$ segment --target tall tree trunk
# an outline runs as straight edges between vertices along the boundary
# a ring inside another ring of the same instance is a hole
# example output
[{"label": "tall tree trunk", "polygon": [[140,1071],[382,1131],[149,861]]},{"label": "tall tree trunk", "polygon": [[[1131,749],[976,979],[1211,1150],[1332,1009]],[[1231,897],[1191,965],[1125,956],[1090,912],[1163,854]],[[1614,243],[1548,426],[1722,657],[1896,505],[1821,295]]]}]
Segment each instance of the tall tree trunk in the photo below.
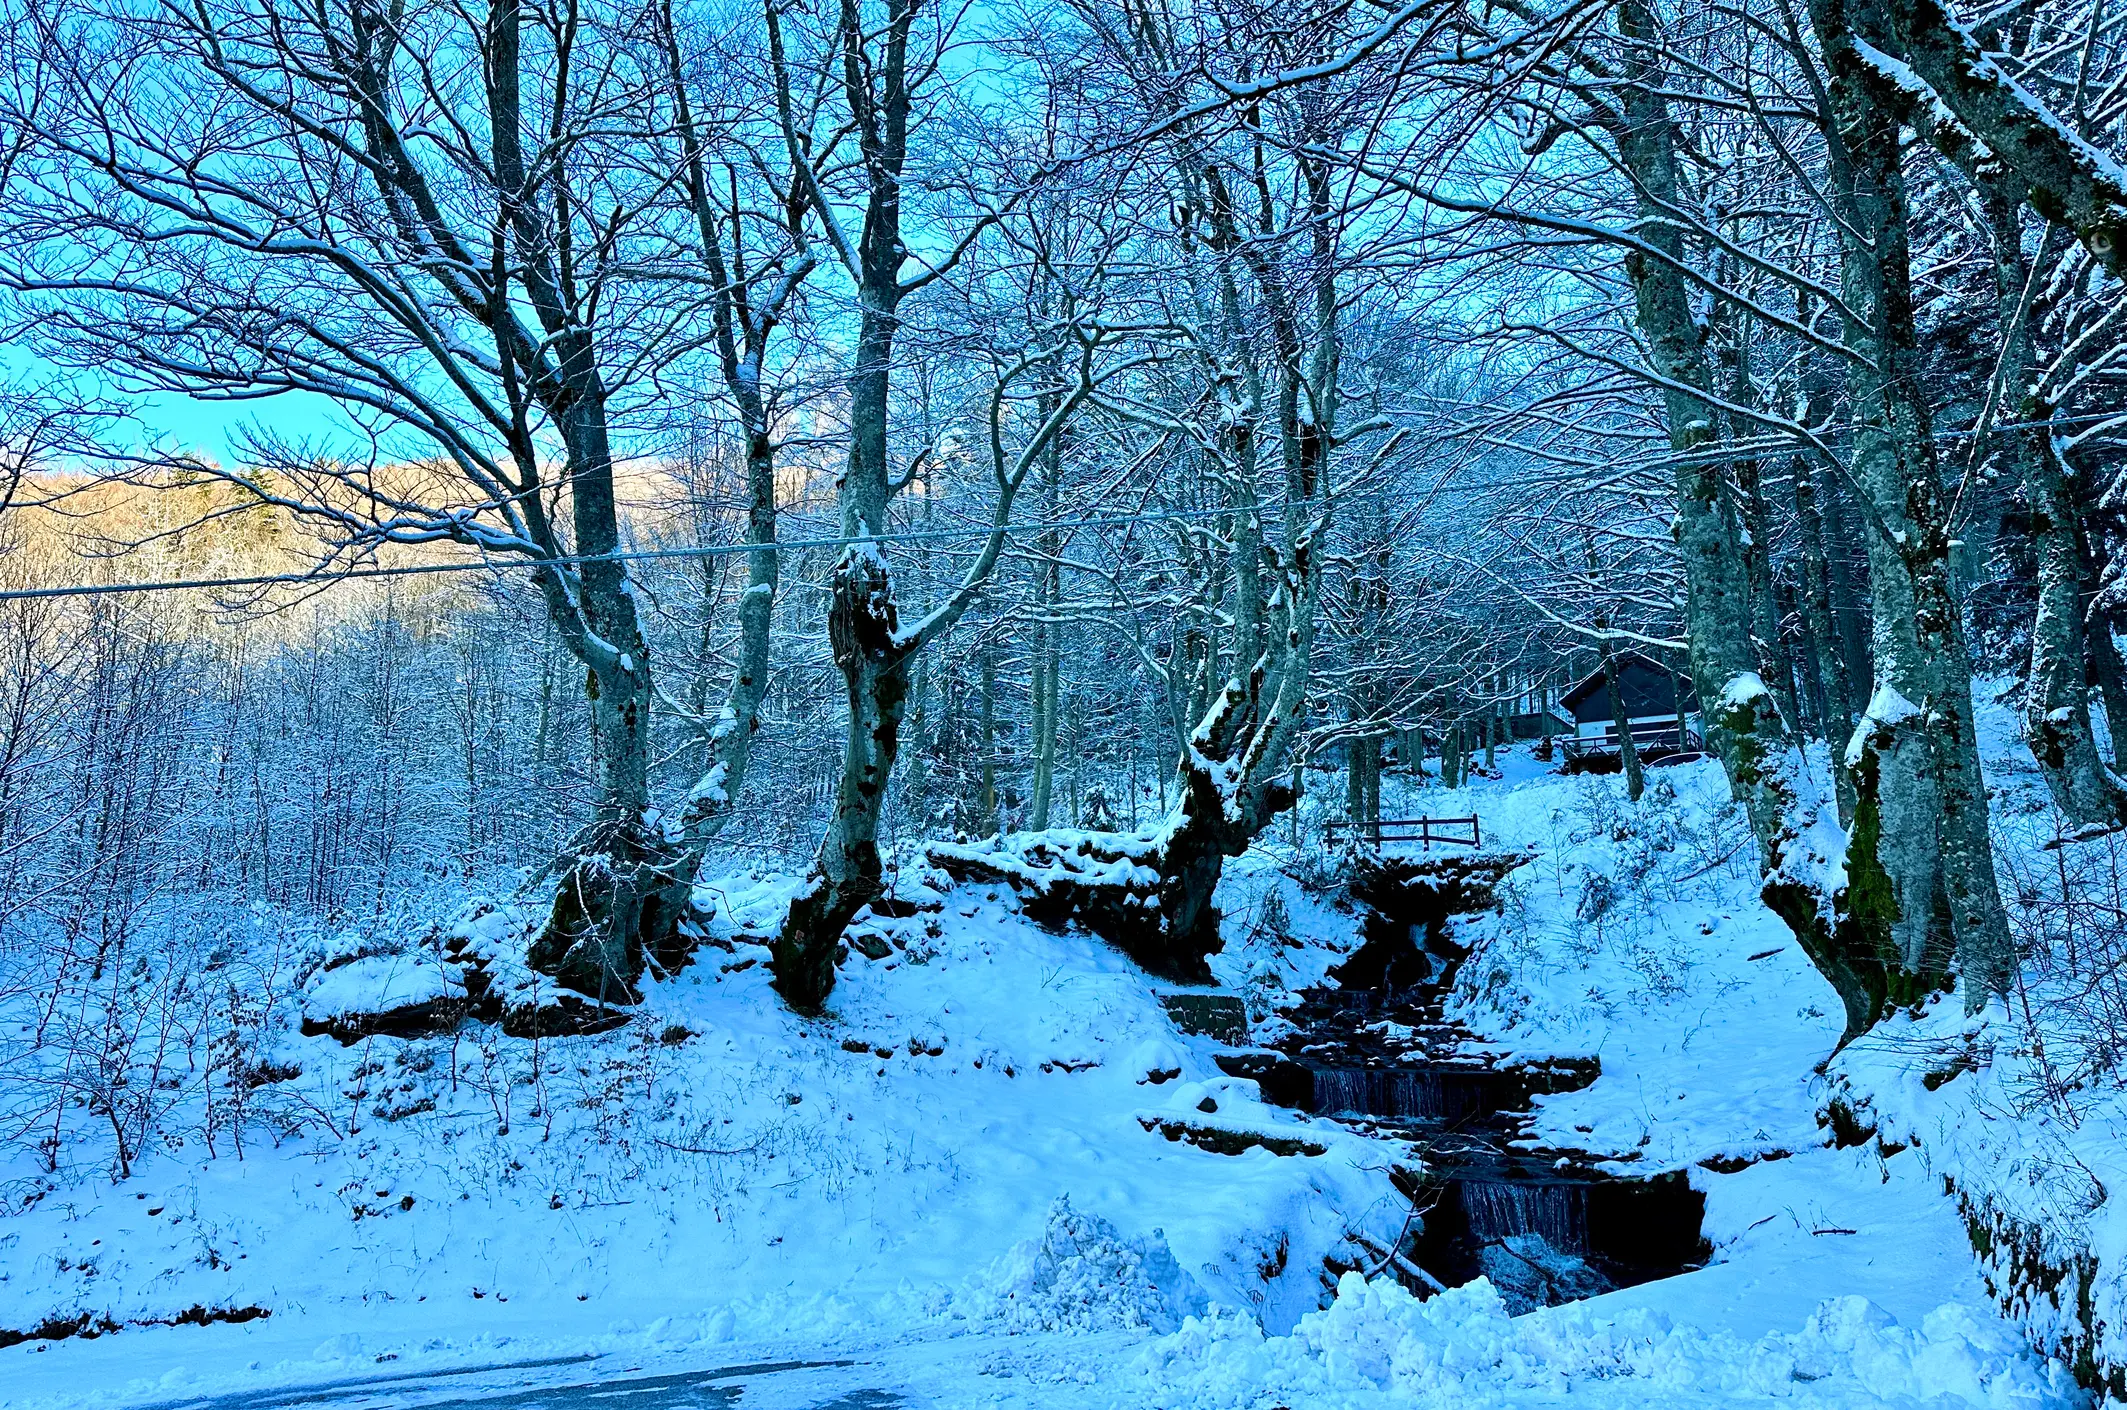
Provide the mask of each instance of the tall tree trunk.
[{"label": "tall tree trunk", "polygon": [[[2091,724],[2083,612],[2083,568],[2073,486],[2054,449],[2051,421],[2054,408],[2038,397],[2039,361],[2030,331],[2026,289],[2032,271],[2022,245],[2021,199],[1999,177],[1983,185],[1982,194],[1995,249],[1995,277],[2005,383],[2016,401],[2004,411],[2019,426],[2008,433],[2011,451],[2020,468],[2038,554],[2038,600],[2032,628],[2032,654],[2026,683],[2023,718],[2026,738],[2056,805],[2072,827],[2112,829],[2127,821],[2127,794],[2100,761]],[[2041,243],[2040,260],[2049,254],[2050,240]]]},{"label": "tall tree trunk", "polygon": [[1034,657],[1030,696],[1031,768],[1027,826],[1034,831],[1045,830],[1049,825],[1052,808],[1058,733],[1058,722],[1054,690],[1059,664],[1053,642],[1054,625],[1045,623],[1036,628],[1032,645]]},{"label": "tall tree trunk", "polygon": [[2114,635],[2114,620],[2097,592],[2103,575],[2090,525],[2095,521],[2101,495],[2089,467],[2070,462],[2063,465],[2074,497],[2085,607],[2085,644],[2088,678],[2097,686],[2107,725],[2110,764],[2115,772],[2127,775],[2127,663],[2123,663]]},{"label": "tall tree trunk", "polygon": [[[1803,619],[1808,649],[1816,663],[1825,698],[1825,737],[1829,747],[1842,827],[1852,827],[1855,800],[1851,776],[1841,763],[1854,729],[1857,705],[1851,666],[1840,642],[1840,628],[1815,477],[1809,455],[1795,455],[1790,466],[1798,535],[1802,546]],[[1811,424],[1818,424],[1819,418],[1812,413]]]},{"label": "tall tree trunk", "polygon": [[747,421],[748,543],[755,546],[747,555],[748,579],[736,606],[740,635],[736,665],[724,705],[705,736],[710,759],[701,777],[690,792],[681,819],[687,841],[697,850],[731,819],[748,771],[770,675],[773,612],[779,581],[774,447],[766,409],[757,395],[742,400],[742,418]]},{"label": "tall tree trunk", "polygon": [[647,956],[673,954],[691,877],[685,856],[648,815],[648,768],[652,699],[650,658],[624,565],[618,560],[618,520],[604,403],[587,339],[562,340],[563,368],[575,391],[558,419],[569,460],[576,551],[590,558],[580,570],[574,607],[593,640],[585,679],[600,783],[596,819],[574,842],[545,928],[528,950],[528,962],[570,987],[607,1002],[634,1002]]},{"label": "tall tree trunk", "polygon": [[[688,689],[688,708],[697,720],[707,717],[712,687],[719,566],[715,559],[705,558],[697,563],[700,584],[698,629],[695,634],[693,673]],[[707,773],[715,763],[713,741],[705,733],[695,740],[693,770],[697,778]]]},{"label": "tall tree trunk", "polygon": [[979,736],[981,745],[980,784],[977,809],[979,826],[986,830],[982,835],[994,835],[1002,830],[1000,801],[997,785],[997,746],[995,645],[986,642],[980,650]]},{"label": "tall tree trunk", "polygon": [[[518,322],[507,280],[497,280],[483,316],[495,335],[514,410],[509,446],[528,490],[524,505],[542,540],[559,547],[538,494],[537,461],[520,398],[530,397],[546,413],[561,444],[573,533],[570,555],[585,561],[572,574],[550,563],[538,573],[549,611],[563,640],[584,665],[600,796],[594,821],[570,847],[548,921],[527,952],[530,963],[573,988],[605,1000],[633,1001],[647,952],[669,946],[688,901],[684,859],[647,812],[653,668],[621,550],[607,401],[593,330],[580,319],[573,272],[554,239],[549,212],[540,207],[548,177],[529,173],[523,151],[520,5],[497,2],[488,10],[488,113],[501,239],[511,244],[523,299],[537,318],[543,346],[531,346]],[[410,168],[397,136],[379,122],[366,126],[380,181],[404,181]],[[386,194],[410,210],[416,203],[404,189]]]},{"label": "tall tree trunk", "polygon": [[[1033,761],[1028,824],[1033,831],[1045,830],[1050,823],[1060,717],[1061,627],[1055,620],[1060,603],[1060,559],[1062,545],[1053,531],[1040,536],[1037,603],[1040,616],[1033,635],[1032,744]],[[1060,438],[1043,457],[1044,517],[1052,523],[1058,515],[1062,444]],[[1044,400],[1044,415],[1053,414],[1054,406]]]},{"label": "tall tree trunk", "polygon": [[783,58],[779,13],[771,4],[764,12],[779,91],[779,110],[794,170],[856,287],[859,314],[854,363],[846,382],[850,431],[848,463],[837,490],[844,547],[831,572],[828,632],[834,660],[846,683],[848,731],[831,821],[771,954],[775,988],[800,1012],[816,1011],[833,988],[838,946],[850,919],[879,893],[883,871],[877,842],[910,686],[910,646],[901,639],[891,577],[879,540],[888,529],[890,380],[903,296],[902,186],[914,89],[927,71],[908,69],[908,46],[920,0],[888,0],[885,27],[869,30],[857,4],[845,3],[836,19],[835,43],[866,189],[861,228],[854,242],[842,231],[839,213],[814,182],[809,130],[801,132],[789,113],[792,82]]},{"label": "tall tree trunk", "polygon": [[1798,734],[1814,738],[1828,738],[1831,732],[1827,719],[1829,711],[1826,687],[1820,672],[1820,661],[1816,649],[1819,632],[1807,612],[1798,575],[1776,574],[1773,585],[1776,608],[1781,621],[1795,623],[1784,649],[1792,665],[1798,710],[1795,728]]},{"label": "tall tree trunk", "polygon": [[1801,717],[1793,663],[1784,632],[1773,577],[1770,513],[1763,491],[1761,461],[1754,455],[1737,458],[1737,483],[1746,535],[1746,563],[1752,587],[1753,631],[1762,676],[1773,691],[1776,702],[1791,731],[1799,733]]},{"label": "tall tree trunk", "polygon": [[[1037,462],[1093,389],[1093,358],[1101,340],[1077,330],[1076,381],[1015,457],[1005,453],[1005,417],[1011,377],[998,380],[989,399],[990,442],[997,492],[988,538],[949,596],[904,632],[899,622],[890,575],[880,544],[893,485],[887,473],[889,385],[898,303],[905,290],[895,280],[907,254],[898,237],[898,158],[887,180],[875,165],[872,204],[864,227],[863,306],[856,366],[850,377],[851,460],[839,488],[845,543],[832,575],[828,621],[830,645],[848,691],[849,729],[833,815],[803,889],[796,895],[771,955],[775,986],[789,1004],[803,1012],[816,1011],[831,991],[842,933],[858,910],[879,895],[883,873],[878,840],[915,659],[928,643],[953,627],[980,595],[1002,553],[1017,492]],[[889,55],[902,55],[913,0],[894,0]],[[888,63],[889,91],[905,94],[899,57]],[[853,5],[843,12],[849,45],[861,44]],[[851,60],[851,86],[862,93],[863,64]]]},{"label": "tall tree trunk", "polygon": [[543,774],[548,760],[553,704],[554,666],[551,643],[552,635],[552,623],[550,619],[544,623],[540,654],[540,677],[539,700],[533,754],[533,762],[536,770]]},{"label": "tall tree trunk", "polygon": [[1869,916],[1841,910],[1829,875],[1833,859],[1820,856],[1812,842],[1822,808],[1795,740],[1758,671],[1751,635],[1751,595],[1739,532],[1718,462],[1705,452],[1715,439],[1716,413],[1704,336],[1684,274],[1683,212],[1687,204],[1679,174],[1678,137],[1667,107],[1658,22],[1647,0],[1623,0],[1618,9],[1618,28],[1625,43],[1618,96],[1621,118],[1615,136],[1622,160],[1635,179],[1642,249],[1628,250],[1624,263],[1635,292],[1637,319],[1656,371],[1662,375],[1676,486],[1675,532],[1686,578],[1685,616],[1693,679],[1700,697],[1708,744],[1720,759],[1757,842],[1763,896],[1840,994],[1850,1037],[1877,1021],[1886,988],[1884,946]]},{"label": "tall tree trunk", "polygon": [[1163,881],[1161,900],[1170,951],[1203,956],[1219,950],[1219,912],[1213,901],[1226,857],[1241,855],[1257,836],[1298,799],[1285,761],[1304,713],[1306,652],[1312,633],[1311,625],[1294,633],[1302,638],[1299,660],[1288,661],[1271,699],[1251,698],[1251,690],[1238,679],[1230,679],[1193,735],[1182,778],[1185,793],[1168,821],[1158,866]]},{"label": "tall tree trunk", "polygon": [[[1334,505],[1327,480],[1338,439],[1341,339],[1336,278],[1341,230],[1332,206],[1336,182],[1327,163],[1308,155],[1297,164],[1307,203],[1310,267],[1300,281],[1264,256],[1263,246],[1241,238],[1238,208],[1217,165],[1200,171],[1207,202],[1207,245],[1219,255],[1218,283],[1225,352],[1211,372],[1217,384],[1232,381],[1218,433],[1230,519],[1231,667],[1188,737],[1179,763],[1184,796],[1169,822],[1160,865],[1169,946],[1203,956],[1219,948],[1214,893],[1227,856],[1237,856],[1297,798],[1290,763],[1306,725],[1325,542]],[[1272,552],[1258,490],[1259,452],[1273,431],[1283,480],[1282,540]],[[1238,271],[1249,272],[1269,325],[1272,356],[1267,371],[1242,320]],[[1262,235],[1278,224],[1267,187],[1260,187]]]},{"label": "tall tree trunk", "polygon": [[1069,736],[1070,744],[1070,815],[1073,826],[1084,827],[1087,808],[1087,787],[1085,777],[1087,756],[1083,700],[1074,694],[1071,699]]},{"label": "tall tree trunk", "polygon": [[[682,813],[682,831],[698,867],[700,848],[731,818],[746,778],[769,678],[773,613],[779,582],[775,421],[765,377],[770,340],[817,260],[806,248],[802,212],[792,216],[788,235],[796,246],[785,263],[772,263],[749,279],[744,219],[735,177],[726,209],[720,211],[710,186],[709,165],[694,118],[683,58],[668,1],[658,11],[670,87],[681,140],[686,189],[702,260],[713,283],[712,324],[721,375],[737,412],[744,441],[747,497],[747,584],[738,601],[739,655],[723,708],[705,733],[707,759]],[[785,69],[778,30],[772,44],[774,73],[782,82]],[[794,164],[803,159],[795,148],[787,154]]]},{"label": "tall tree trunk", "polygon": [[2086,635],[2086,651],[2098,686],[2106,717],[2112,767],[2117,771],[2127,770],[2127,665],[2123,665],[2108,613],[2101,610],[2095,614]]},{"label": "tall tree trunk", "polygon": [[1645,786],[1644,771],[1632,730],[1632,725],[1623,698],[1618,659],[1613,641],[1606,637],[1604,644],[1605,689],[1610,703],[1613,729],[1619,753],[1620,763],[1630,800],[1637,802],[1643,797]]},{"label": "tall tree trunk", "polygon": [[464,820],[466,839],[465,860],[469,875],[472,864],[482,845],[483,835],[480,825],[480,776],[478,754],[478,695],[473,654],[468,650],[463,659],[465,678],[462,683],[464,716],[461,739],[465,792]]},{"label": "tall tree trunk", "polygon": [[[919,653],[912,664],[905,732],[913,751],[901,790],[905,803],[921,808],[928,805],[933,752],[940,738],[949,737],[950,705],[944,701],[938,672],[927,653]],[[923,475],[919,524],[926,533],[936,528],[934,482],[927,470]],[[927,540],[921,540],[914,554],[918,580],[927,584],[933,581],[932,559]],[[922,819],[926,823],[936,822],[936,809]]]},{"label": "tall tree trunk", "polygon": [[[1347,738],[1347,814],[1356,836],[1364,836],[1379,843],[1380,760],[1381,741],[1378,736],[1355,734]],[[1354,723],[1362,726],[1369,713],[1354,710]]]},{"label": "tall tree trunk", "polygon": [[866,290],[855,369],[849,379],[851,450],[841,489],[844,534],[853,541],[840,555],[831,574],[828,625],[833,658],[845,681],[849,726],[833,814],[805,882],[772,949],[775,986],[784,999],[800,1011],[817,1010],[833,987],[837,947],[849,921],[880,892],[883,870],[877,842],[909,689],[910,655],[898,635],[900,624],[887,562],[875,540],[886,532],[889,375],[898,320],[897,251],[886,273]]},{"label": "tall tree trunk", "polygon": [[[1800,718],[1791,661],[1784,640],[1774,590],[1769,507],[1763,494],[1763,464],[1756,454],[1742,454],[1735,458],[1733,467],[1742,531],[1741,545],[1751,600],[1751,628],[1761,677],[1770,687],[1791,733],[1800,730]],[[1729,401],[1736,408],[1754,408],[1758,402],[1750,370],[1749,351],[1752,321],[1746,313],[1734,318],[1731,334]],[[1757,426],[1740,411],[1732,414],[1734,439],[1745,442],[1756,435]]]},{"label": "tall tree trunk", "polygon": [[[1867,501],[1877,686],[1856,739],[1857,838],[1876,810],[1879,878],[1849,855],[1853,885],[1883,884],[1894,909],[1893,933],[1900,970],[1921,985],[1936,984],[1954,948],[1971,1010],[2009,988],[2015,957],[1993,867],[1987,800],[1977,752],[1969,661],[1952,563],[1952,506],[1943,490],[1920,372],[1908,262],[1906,193],[1900,161],[1898,97],[1854,48],[1846,0],[1810,0],[1810,14],[1830,72],[1830,113],[1835,121],[1830,183],[1841,208],[1843,245],[1841,280],[1846,344],[1859,356],[1848,363],[1848,399],[1854,414],[1853,478]],[[1894,985],[1893,1000],[1916,997]],[[1857,12],[1882,0],[1857,0]]]},{"label": "tall tree trunk", "polygon": [[[1377,844],[1380,840],[1382,771],[1381,760],[1381,740],[1377,737],[1368,739],[1366,749],[1366,787],[1365,810],[1373,839]],[[1296,769],[1294,779],[1294,795],[1298,797],[1299,777]]]},{"label": "tall tree trunk", "polygon": [[1839,482],[1821,482],[1819,497],[1838,644],[1857,711],[1864,702],[1864,686],[1875,677],[1867,625],[1872,618],[1872,609],[1863,602],[1866,579],[1857,574],[1857,568],[1865,574],[1867,558],[1855,549],[1844,492]]},{"label": "tall tree trunk", "polygon": [[[1355,734],[1345,740],[1346,766],[1346,814],[1355,836],[1359,835],[1367,819],[1366,812],[1367,791],[1361,741]],[[1352,717],[1356,722],[1356,711]]]}]

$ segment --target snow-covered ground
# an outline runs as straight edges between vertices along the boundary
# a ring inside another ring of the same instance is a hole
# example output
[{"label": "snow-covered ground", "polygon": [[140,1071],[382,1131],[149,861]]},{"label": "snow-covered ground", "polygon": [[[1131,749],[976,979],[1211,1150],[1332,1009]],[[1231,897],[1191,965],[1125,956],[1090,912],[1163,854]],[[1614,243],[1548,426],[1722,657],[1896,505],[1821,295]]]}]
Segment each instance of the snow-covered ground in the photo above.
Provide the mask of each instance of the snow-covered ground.
[{"label": "snow-covered ground", "polygon": [[[1210,1042],[1178,1033],[1143,974],[1096,940],[1052,935],[1021,920],[1009,893],[962,891],[937,912],[874,925],[893,941],[884,960],[851,955],[827,1018],[797,1019],[771,993],[762,947],[736,938],[652,990],[640,1018],[612,1034],[528,1042],[473,1024],[443,1039],[286,1037],[274,1057],[303,1074],[268,1090],[302,1132],[207,1158],[195,1145],[141,1160],[130,1180],[76,1183],[0,1224],[0,1327],[28,1330],[56,1317],[127,1323],[259,1306],[272,1316],[237,1326],[150,1328],[0,1349],[0,1400],[119,1401],[242,1382],[245,1368],[291,1380],[384,1361],[620,1348],[796,1342],[810,1354],[929,1331],[1166,1330],[1214,1297],[1284,1331],[1321,1299],[1323,1259],[1355,1228],[1392,1238],[1405,1209],[1385,1173],[1393,1152],[1323,1121],[1266,1107],[1212,1064]],[[444,988],[423,958],[360,958],[311,980],[303,1011],[316,1020],[358,1003],[419,1003]],[[1140,1117],[1181,1112],[1195,1122],[1303,1136],[1320,1156],[1218,1155],[1149,1130]],[[787,904],[788,878],[734,875],[712,881],[720,937],[743,937]]]},{"label": "snow-covered ground", "polygon": [[[122,1322],[258,1305],[273,1315],[237,1325],[150,1327],[0,1349],[0,1404],[114,1406],[500,1362],[590,1356],[526,1376],[612,1376],[785,1359],[857,1358],[863,1366],[747,1390],[748,1404],[814,1404],[859,1383],[926,1405],[1357,1407],[1383,1405],[2073,1404],[2079,1394],[1995,1313],[1943,1177],[1945,1159],[1971,1159],[1994,1180],[2018,1158],[2053,1175],[2051,1148],[1974,1155],[1983,1083],[2014,1081],[2018,1068],[1927,1086],[1896,1034],[1823,1068],[1839,1033],[1837,1000],[1753,893],[1751,846],[1710,762],[1652,770],[1649,797],[1628,805],[1619,778],[1559,778],[1520,748],[1502,756],[1501,777],[1385,802],[1384,813],[1479,814],[1488,843],[1538,854],[1510,879],[1503,913],[1462,924],[1473,945],[1454,1015],[1486,1041],[1522,1054],[1598,1055],[1600,1080],[1540,1104],[1539,1135],[1602,1156],[1620,1173],[1686,1168],[1705,1193],[1714,1263],[1703,1271],[1514,1319],[1483,1285],[1418,1303],[1387,1281],[1324,1277],[1351,1229],[1387,1239],[1403,1219],[1386,1170],[1402,1151],[1260,1103],[1167,1018],[1154,983],[1096,941],[1032,927],[1004,893],[959,889],[938,912],[878,924],[886,957],[850,956],[827,1019],[798,1020],[773,999],[755,936],[788,897],[789,878],[735,873],[712,882],[721,948],[651,989],[640,1018],[608,1035],[531,1043],[472,1024],[450,1039],[285,1038],[277,1056],[303,1073],[268,1090],[302,1130],[207,1157],[193,1145],[144,1157],[125,1182],[75,1182],[0,1223],[0,1328],[85,1313]],[[1323,869],[1288,850],[1284,830],[1230,870],[1222,977],[1263,1015],[1351,947],[1353,921],[1295,879]],[[1322,1155],[1218,1154],[1162,1138],[1154,1113],[1305,1139]],[[312,1010],[342,1005],[357,982],[420,999],[435,976],[370,957],[313,981]],[[1819,1113],[1870,1093],[1886,1139],[1836,1149]],[[2104,1126],[2064,1147],[2101,1181],[2122,1147]],[[1968,1031],[1953,1001],[1913,1024]],[[2001,770],[2017,768],[1993,718]]]},{"label": "snow-covered ground", "polygon": [[[1451,1013],[1484,1039],[1521,1055],[1599,1056],[1603,1075],[1588,1089],[1540,1099],[1533,1132],[1543,1143],[1593,1152],[1618,1174],[1685,1168],[1705,1194],[1713,1262],[1701,1271],[1512,1319],[1490,1289],[1473,1286],[1421,1303],[1390,1284],[1347,1281],[1334,1306],[1286,1337],[1268,1337],[1241,1319],[1203,1319],[1153,1345],[1140,1360],[1153,1390],[1141,1402],[1175,1407],[1724,1404],[1763,1400],[1810,1405],[2078,1403],[2083,1397],[2062,1365],[2033,1358],[2023,1334],[1995,1311],[1933,1146],[1892,1140],[1839,1149],[1821,1118],[1833,1096],[1854,1090],[1842,1073],[1823,1071],[1839,1035],[1838,1003],[1780,922],[1756,900],[1750,840],[1712,761],[1651,770],[1647,797],[1630,805],[1618,777],[1561,779],[1520,750],[1502,757],[1498,777],[1384,802],[1384,813],[1479,814],[1488,843],[1538,854],[1511,878],[1502,915],[1460,923],[1473,948]],[[1997,709],[1988,722],[2008,786],[2021,787],[2012,723]],[[1918,1092],[1925,1063],[1887,1061],[1873,1076]],[[1966,1024],[1954,999],[1931,1012],[1963,1032]]]}]

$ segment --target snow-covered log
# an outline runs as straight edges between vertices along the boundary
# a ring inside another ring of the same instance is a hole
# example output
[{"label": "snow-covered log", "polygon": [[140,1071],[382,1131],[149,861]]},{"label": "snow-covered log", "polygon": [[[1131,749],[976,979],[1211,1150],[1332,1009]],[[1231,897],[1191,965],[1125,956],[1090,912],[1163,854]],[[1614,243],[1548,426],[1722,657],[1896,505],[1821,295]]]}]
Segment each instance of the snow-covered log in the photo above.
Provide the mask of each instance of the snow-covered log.
[{"label": "snow-covered log", "polygon": [[1029,917],[1050,929],[1078,925],[1112,944],[1152,974],[1184,983],[1211,982],[1207,958],[1219,949],[1215,912],[1207,924],[1201,914],[1185,918],[1182,878],[1171,874],[1173,833],[1165,828],[1141,833],[1098,833],[1067,829],[1008,835],[975,843],[933,843],[925,851],[930,862],[961,883],[1009,885]]}]

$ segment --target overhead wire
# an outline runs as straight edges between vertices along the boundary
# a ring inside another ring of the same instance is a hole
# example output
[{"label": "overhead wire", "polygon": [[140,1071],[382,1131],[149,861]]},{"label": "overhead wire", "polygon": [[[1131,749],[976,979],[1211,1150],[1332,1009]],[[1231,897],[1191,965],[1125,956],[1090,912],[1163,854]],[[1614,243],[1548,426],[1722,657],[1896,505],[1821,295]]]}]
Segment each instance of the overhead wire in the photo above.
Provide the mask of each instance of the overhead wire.
[{"label": "overhead wire", "polygon": [[914,543],[985,537],[1000,532],[1008,537],[1086,529],[1193,520],[1238,512],[1229,508],[1210,508],[987,526],[895,531],[877,535],[840,536],[791,541],[753,542],[619,551],[601,554],[480,558],[476,560],[208,578],[68,585],[0,590],[0,602],[42,599],[141,594],[193,590],[224,590],[286,586],[329,587],[345,581],[400,578],[440,574],[578,566],[604,562],[644,562],[725,557],[762,551],[791,552],[866,544]]},{"label": "overhead wire", "polygon": [[[0,590],[0,602],[44,599],[144,594],[171,591],[224,590],[286,586],[329,587],[345,581],[387,579],[468,572],[579,566],[599,562],[634,562],[714,558],[762,551],[789,552],[844,547],[858,543],[914,543],[985,537],[998,531],[1009,537],[1079,529],[1116,527],[1216,517],[1238,511],[1223,507],[1017,524],[895,531],[882,534],[759,543],[745,542],[581,555],[525,556],[514,559],[481,558],[467,561],[192,579],[159,580]],[[1993,425],[1985,434],[2117,419],[2117,413]],[[1742,449],[1732,443],[1662,460],[1731,458]],[[1936,440],[1961,439],[1983,433],[1976,428],[1933,432]],[[1750,447],[1751,451],[1770,450],[1779,438],[1766,437],[1767,445]]]}]

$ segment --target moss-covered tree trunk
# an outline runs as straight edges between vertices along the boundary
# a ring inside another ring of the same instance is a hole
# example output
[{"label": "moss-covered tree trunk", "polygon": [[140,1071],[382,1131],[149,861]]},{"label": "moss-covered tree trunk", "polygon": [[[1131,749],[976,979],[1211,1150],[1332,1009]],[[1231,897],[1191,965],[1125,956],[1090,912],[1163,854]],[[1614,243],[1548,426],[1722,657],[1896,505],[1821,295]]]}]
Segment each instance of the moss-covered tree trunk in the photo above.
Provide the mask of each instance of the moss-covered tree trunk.
[{"label": "moss-covered tree trunk", "polygon": [[793,898],[783,929],[770,949],[775,987],[787,1002],[804,1013],[817,1010],[833,990],[840,939],[857,912],[881,893],[883,870],[878,844],[887,788],[898,749],[910,678],[910,654],[898,636],[898,622],[886,564],[869,543],[846,549],[835,570],[828,626],[833,657],[845,681],[849,718],[831,818],[801,892]]},{"label": "moss-covered tree trunk", "polygon": [[1882,1012],[1892,948],[1878,911],[1853,908],[1836,880],[1836,835],[1790,726],[1759,672],[1751,631],[1753,604],[1747,562],[1721,463],[1712,453],[1717,427],[1712,370],[1685,271],[1688,254],[1682,232],[1697,220],[1681,181],[1677,133],[1667,107],[1658,20],[1647,0],[1623,0],[1616,15],[1623,45],[1614,139],[1638,194],[1640,247],[1627,249],[1625,263],[1653,369],[1660,375],[1675,470],[1675,531],[1686,580],[1686,627],[1693,678],[1700,695],[1708,745],[1720,759],[1757,842],[1764,900],[1787,922],[1842,1000],[1847,1038],[1873,1026]]},{"label": "moss-covered tree trunk", "polygon": [[1909,267],[1907,201],[1901,161],[1898,109],[1902,99],[1854,45],[1854,15],[1880,7],[1879,1],[1811,0],[1809,11],[1829,70],[1830,186],[1842,220],[1841,287],[1853,437],[1852,476],[1868,509],[1876,686],[1849,759],[1862,768],[1856,792],[1873,790],[1882,825],[1876,853],[1897,904],[1894,965],[1927,977],[1942,973],[1944,955],[1954,947],[1970,1009],[2008,988],[2015,959],[1994,870],[1986,794],[1978,757],[1968,650],[1952,566],[1953,507],[1943,488],[1920,370]]}]

